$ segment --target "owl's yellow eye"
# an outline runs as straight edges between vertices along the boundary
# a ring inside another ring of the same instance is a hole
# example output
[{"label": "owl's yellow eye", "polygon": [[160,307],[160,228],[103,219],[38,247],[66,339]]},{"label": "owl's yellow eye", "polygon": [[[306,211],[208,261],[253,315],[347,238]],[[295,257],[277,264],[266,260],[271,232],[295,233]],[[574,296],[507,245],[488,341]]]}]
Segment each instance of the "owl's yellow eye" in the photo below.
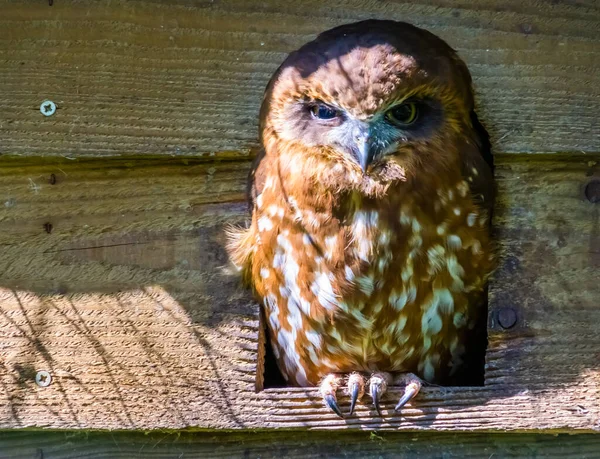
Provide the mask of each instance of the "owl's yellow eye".
[{"label": "owl's yellow eye", "polygon": [[385,116],[388,121],[393,124],[399,126],[404,126],[409,125],[415,122],[418,117],[418,108],[416,103],[408,102],[397,105],[386,112]]}]

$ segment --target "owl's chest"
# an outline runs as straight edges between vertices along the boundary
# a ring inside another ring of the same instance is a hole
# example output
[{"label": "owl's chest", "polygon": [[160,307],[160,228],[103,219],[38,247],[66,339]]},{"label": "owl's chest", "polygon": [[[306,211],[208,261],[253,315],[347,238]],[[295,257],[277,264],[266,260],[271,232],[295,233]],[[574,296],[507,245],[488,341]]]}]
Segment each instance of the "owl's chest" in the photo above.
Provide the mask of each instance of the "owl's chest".
[{"label": "owl's chest", "polygon": [[[372,278],[375,283],[397,279],[404,284],[438,281],[448,283],[446,277],[454,278],[456,282],[465,275],[463,271],[475,268],[481,263],[489,244],[486,216],[481,213],[466,193],[450,193],[451,200],[445,192],[425,203],[412,201],[387,203],[378,207],[359,208],[346,219],[340,231],[334,231],[334,236],[315,236],[324,248],[324,252],[334,268],[338,268],[343,264],[347,278],[352,278],[358,286],[370,282],[363,277]],[[453,285],[453,290],[460,290],[460,285]]]},{"label": "owl's chest", "polygon": [[489,271],[487,223],[470,199],[455,192],[451,200],[446,194],[432,200],[429,205],[417,205],[408,201],[379,206],[359,207],[336,224],[319,221],[319,215],[313,212],[295,213],[289,217],[275,209],[259,216],[257,222],[261,235],[261,245],[255,256],[254,279],[258,291],[264,299],[269,325],[281,351],[299,365],[314,365],[315,374],[356,368],[418,371],[429,380],[433,379],[432,368],[460,354],[459,331],[469,323],[474,295],[479,295]]},{"label": "owl's chest", "polygon": [[[465,191],[460,186],[453,192],[440,194],[426,203],[407,200],[400,202],[381,202],[376,205],[357,207],[343,218],[333,222],[327,222],[327,218],[310,211],[287,216],[278,209],[270,209],[257,219],[261,238],[261,254],[267,258],[256,278],[262,278],[264,283],[274,283],[281,295],[289,297],[302,305],[312,304],[316,310],[325,309],[330,315],[333,310],[348,307],[362,307],[365,301],[377,308],[385,309],[374,300],[377,292],[381,293],[391,304],[396,296],[411,298],[422,297],[425,291],[450,291],[452,296],[459,296],[468,291],[471,283],[481,283],[491,266],[491,260],[486,258],[489,248],[486,216],[479,211]],[[271,269],[275,273],[270,282],[265,281]]]}]

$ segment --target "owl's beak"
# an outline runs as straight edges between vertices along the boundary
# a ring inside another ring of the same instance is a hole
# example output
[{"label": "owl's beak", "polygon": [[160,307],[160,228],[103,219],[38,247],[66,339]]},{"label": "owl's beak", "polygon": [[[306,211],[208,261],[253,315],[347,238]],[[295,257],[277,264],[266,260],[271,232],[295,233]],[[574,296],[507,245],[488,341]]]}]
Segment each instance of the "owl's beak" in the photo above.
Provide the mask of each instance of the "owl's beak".
[{"label": "owl's beak", "polygon": [[371,137],[367,125],[361,127],[355,135],[355,150],[357,159],[360,166],[364,173],[366,172],[369,166],[373,162],[374,156],[374,150],[372,147]]},{"label": "owl's beak", "polygon": [[357,142],[357,150],[359,158],[358,158],[361,169],[366,172],[373,159],[372,149],[371,148],[368,140],[364,140],[366,141]]}]

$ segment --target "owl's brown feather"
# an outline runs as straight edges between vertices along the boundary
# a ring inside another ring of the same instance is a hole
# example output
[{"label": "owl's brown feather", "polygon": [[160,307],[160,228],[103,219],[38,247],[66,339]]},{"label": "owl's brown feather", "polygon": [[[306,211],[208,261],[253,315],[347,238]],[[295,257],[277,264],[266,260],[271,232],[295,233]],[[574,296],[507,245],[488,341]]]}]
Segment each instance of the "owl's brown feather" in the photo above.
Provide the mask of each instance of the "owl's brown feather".
[{"label": "owl's brown feather", "polygon": [[[487,136],[474,114],[471,78],[465,65],[447,44],[430,33],[405,23],[389,21],[368,21],[332,29],[290,55],[274,75],[267,88],[261,112],[260,132],[263,149],[250,175],[252,224],[230,240],[230,251],[264,306],[272,342],[283,376],[291,383],[304,386],[317,384],[326,374],[359,371],[413,372],[430,381],[443,382],[453,370],[459,370],[470,324],[474,324],[483,304],[486,279],[494,266],[488,224],[493,200],[493,185]],[[312,123],[302,112],[305,102],[317,100],[340,108],[348,118],[370,121],[407,98],[427,101],[424,121],[363,172],[356,162],[330,141],[332,123]]]}]

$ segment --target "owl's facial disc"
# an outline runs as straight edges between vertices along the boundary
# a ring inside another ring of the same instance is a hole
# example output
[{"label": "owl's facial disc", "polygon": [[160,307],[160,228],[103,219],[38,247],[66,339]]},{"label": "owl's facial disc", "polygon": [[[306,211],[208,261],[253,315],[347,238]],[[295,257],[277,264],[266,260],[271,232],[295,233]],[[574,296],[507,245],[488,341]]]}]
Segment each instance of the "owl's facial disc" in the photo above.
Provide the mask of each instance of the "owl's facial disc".
[{"label": "owl's facial disc", "polygon": [[378,165],[384,163],[390,156],[405,157],[401,162],[409,160],[408,155],[412,145],[421,141],[433,138],[443,122],[443,110],[440,102],[434,99],[411,96],[407,98],[398,97],[395,101],[382,103],[380,109],[366,112],[354,107],[346,107],[331,97],[327,97],[327,103],[319,99],[301,98],[285,105],[279,116],[275,118],[274,127],[279,137],[286,140],[299,141],[305,146],[324,152],[333,150],[339,157],[341,161],[348,160],[360,168],[365,176],[372,170],[379,169]]},{"label": "owl's facial disc", "polygon": [[309,110],[314,127],[322,133],[320,140],[323,144],[334,148],[341,153],[348,156],[359,165],[364,174],[372,164],[382,159],[387,155],[397,153],[401,145],[406,143],[411,139],[418,138],[422,128],[427,126],[427,119],[421,119],[422,115],[426,115],[428,111],[423,103],[419,101],[404,101],[393,105],[370,116],[359,119],[343,109],[319,101],[309,104]]}]

